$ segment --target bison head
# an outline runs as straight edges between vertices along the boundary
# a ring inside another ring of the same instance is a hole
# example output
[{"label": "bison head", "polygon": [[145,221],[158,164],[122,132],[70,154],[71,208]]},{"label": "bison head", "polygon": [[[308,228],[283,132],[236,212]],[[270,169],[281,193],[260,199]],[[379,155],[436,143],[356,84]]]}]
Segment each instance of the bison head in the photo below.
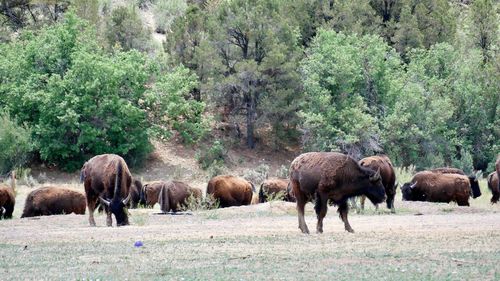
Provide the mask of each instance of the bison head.
[{"label": "bison head", "polygon": [[472,197],[475,198],[480,197],[481,195],[481,193],[477,178],[475,175],[471,175],[473,176],[468,176],[472,192]]},{"label": "bison head", "polygon": [[380,169],[375,172],[373,170],[369,169],[365,169],[365,173],[367,173],[368,178],[365,182],[366,187],[363,193],[365,195],[366,195],[373,204],[376,205],[384,201],[385,199],[385,188],[384,188],[380,174]]},{"label": "bison head", "polygon": [[106,199],[100,196],[99,198],[102,204],[106,205],[111,213],[115,215],[117,226],[127,225],[129,224],[128,217],[127,207],[126,207],[128,203],[131,198],[131,194],[132,193],[128,192],[128,196],[123,200],[121,196],[122,170],[122,166],[120,161],[117,166],[117,171],[115,177],[115,183],[113,197],[111,200]]},{"label": "bison head", "polygon": [[402,195],[402,200],[405,201],[412,201],[417,200],[417,193],[415,189],[416,185],[417,187],[417,182],[413,183],[409,182],[410,183],[406,183],[401,187]]}]

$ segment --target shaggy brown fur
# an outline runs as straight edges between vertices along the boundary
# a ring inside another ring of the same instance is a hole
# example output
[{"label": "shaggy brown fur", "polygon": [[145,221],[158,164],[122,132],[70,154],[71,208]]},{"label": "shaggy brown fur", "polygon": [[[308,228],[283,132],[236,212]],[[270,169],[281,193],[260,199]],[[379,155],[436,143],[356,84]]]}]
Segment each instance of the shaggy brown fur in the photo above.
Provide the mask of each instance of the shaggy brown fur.
[{"label": "shaggy brown fur", "polygon": [[142,190],[142,185],[141,181],[137,179],[133,179],[132,184],[130,190],[131,197],[130,202],[130,208],[137,208],[138,204],[145,205],[145,202],[141,200],[144,197],[141,195],[143,188]]},{"label": "shaggy brown fur", "polygon": [[[478,181],[475,175],[470,175],[472,176],[468,176],[471,187],[471,195],[474,199],[481,196],[481,192]],[[437,168],[430,170],[432,172],[446,174],[451,174],[466,175],[464,171],[460,169],[456,168],[446,167],[440,167],[442,168]]]},{"label": "shaggy brown fur", "polygon": [[80,178],[84,183],[88,209],[89,209],[89,222],[91,226],[95,226],[94,212],[98,198],[105,206],[105,210],[107,214],[107,226],[112,226],[112,221],[111,214],[114,214],[118,225],[128,225],[128,215],[125,209],[130,197],[130,188],[132,181],[132,177],[127,165],[123,158],[114,154],[104,154],[93,157],[82,166]]},{"label": "shaggy brown fur", "polygon": [[0,184],[0,219],[4,218],[7,219],[12,218],[13,210],[14,212],[15,200],[15,188],[16,178],[15,173],[13,170],[11,173],[11,187],[6,184],[3,184],[5,183]]},{"label": "shaggy brown fur", "polygon": [[64,188],[49,186],[34,190],[27,195],[24,208],[21,218],[28,217],[53,215],[74,213],[77,214],[85,214],[86,204],[85,196],[81,193],[76,191]]},{"label": "shaggy brown fur", "polygon": [[[375,155],[377,156],[372,156],[361,159],[359,162],[360,165],[371,169],[375,171],[380,171],[380,175],[384,186],[386,197],[386,204],[388,209],[391,209],[391,212],[395,214],[394,199],[396,192],[396,178],[393,166],[391,160],[385,155]],[[366,197],[361,195],[361,209],[364,209],[364,205]]]},{"label": "shaggy brown fur", "polygon": [[303,233],[309,233],[304,217],[304,207],[308,200],[315,196],[315,210],[318,218],[317,227],[317,233],[323,233],[323,220],[327,211],[327,203],[330,199],[334,204],[339,206],[338,211],[347,231],[354,232],[349,223],[347,218],[348,210],[347,199],[356,196],[365,195],[375,204],[381,203],[385,198],[385,191],[381,179],[380,174],[370,169],[361,166],[352,158],[344,154],[332,152],[313,152],[301,154],[293,161],[290,168],[290,183],[297,201],[297,206],[299,227]]},{"label": "shaggy brown fur", "polygon": [[274,178],[270,178],[265,180],[261,185],[259,192],[259,203],[263,203],[268,201],[270,197],[275,198],[281,198],[285,201],[289,201],[290,197],[288,194],[288,190],[287,188],[289,184],[289,179]]},{"label": "shaggy brown fur", "polygon": [[144,184],[142,190],[145,203],[145,206],[148,207],[152,208],[156,203],[158,203],[159,194],[161,190],[162,186],[166,183],[163,181],[155,181]]},{"label": "shaggy brown fur", "polygon": [[405,183],[402,188],[403,200],[412,201],[444,202],[448,203],[454,201],[460,206],[469,206],[469,199],[471,191],[469,180],[467,176],[456,174],[442,174],[429,171],[425,171],[415,174],[410,183]]},{"label": "shaggy brown fur", "polygon": [[496,162],[496,170],[498,182],[497,186],[500,191],[500,154],[498,154]]},{"label": "shaggy brown fur", "polygon": [[488,187],[492,193],[491,203],[493,204],[498,202],[500,197],[500,187],[499,178],[497,173],[496,171],[491,173],[490,173],[487,178]]},{"label": "shaggy brown fur", "polygon": [[247,205],[251,204],[252,197],[254,189],[253,184],[246,180],[242,178],[228,175],[221,175],[212,178],[208,183],[207,188],[207,197],[210,196],[215,200],[218,200],[220,207],[226,207]]},{"label": "shaggy brown fur", "polygon": [[188,200],[191,198],[196,201],[197,205],[201,203],[202,193],[200,189],[190,187],[190,186],[182,182],[178,181],[170,181],[164,183],[161,188],[158,200],[161,210],[165,213],[171,211],[175,212],[180,211],[187,208]]}]

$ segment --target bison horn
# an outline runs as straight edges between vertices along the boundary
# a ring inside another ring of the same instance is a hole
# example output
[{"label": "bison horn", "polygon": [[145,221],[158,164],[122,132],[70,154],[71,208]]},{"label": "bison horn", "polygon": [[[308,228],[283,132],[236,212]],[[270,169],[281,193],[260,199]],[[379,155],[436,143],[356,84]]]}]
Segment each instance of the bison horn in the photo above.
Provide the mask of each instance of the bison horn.
[{"label": "bison horn", "polygon": [[416,186],[418,182],[416,182],[411,185],[410,186],[411,190],[412,189]]},{"label": "bison horn", "polygon": [[6,211],[4,207],[0,207],[0,214],[6,213],[4,212]]},{"label": "bison horn", "polygon": [[110,203],[110,201],[103,198],[104,197],[99,196],[99,199],[101,203],[109,207]]},{"label": "bison horn", "polygon": [[122,201],[123,204],[126,205],[127,205],[127,204],[131,198],[131,193],[129,192],[128,196],[124,199]]},{"label": "bison horn", "polygon": [[370,178],[371,181],[376,181],[380,179],[380,168],[379,168],[376,173],[372,176]]}]

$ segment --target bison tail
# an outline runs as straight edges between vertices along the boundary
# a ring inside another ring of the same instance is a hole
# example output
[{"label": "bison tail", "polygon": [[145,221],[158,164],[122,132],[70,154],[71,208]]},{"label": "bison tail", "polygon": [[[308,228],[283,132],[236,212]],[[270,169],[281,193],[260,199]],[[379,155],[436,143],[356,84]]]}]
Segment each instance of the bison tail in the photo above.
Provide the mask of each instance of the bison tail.
[{"label": "bison tail", "polygon": [[168,192],[167,188],[169,188],[165,185],[164,184],[161,188],[158,198],[158,203],[160,204],[160,208],[163,213],[165,213],[169,212],[170,208],[169,203]]},{"label": "bison tail", "polygon": [[259,203],[263,203],[265,202],[264,193],[263,183],[260,187],[259,193],[258,196],[258,201]]}]

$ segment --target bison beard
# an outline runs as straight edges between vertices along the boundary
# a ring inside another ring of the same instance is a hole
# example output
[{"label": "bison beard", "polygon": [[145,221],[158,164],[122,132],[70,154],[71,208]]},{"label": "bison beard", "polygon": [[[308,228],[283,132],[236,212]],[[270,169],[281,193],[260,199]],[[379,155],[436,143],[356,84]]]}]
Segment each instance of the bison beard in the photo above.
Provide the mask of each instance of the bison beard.
[{"label": "bison beard", "polygon": [[385,191],[381,181],[380,173],[361,166],[352,158],[344,154],[332,152],[312,152],[299,155],[292,163],[290,169],[290,182],[294,194],[296,198],[297,206],[299,227],[303,233],[309,233],[304,217],[304,205],[314,196],[316,201],[315,210],[318,218],[317,227],[317,233],[323,233],[323,220],[327,212],[327,203],[329,199],[337,206],[340,217],[344,223],[345,229],[350,232],[354,232],[348,221],[347,215],[348,211],[347,199],[356,196],[365,195],[375,204],[381,203],[385,198]]}]

